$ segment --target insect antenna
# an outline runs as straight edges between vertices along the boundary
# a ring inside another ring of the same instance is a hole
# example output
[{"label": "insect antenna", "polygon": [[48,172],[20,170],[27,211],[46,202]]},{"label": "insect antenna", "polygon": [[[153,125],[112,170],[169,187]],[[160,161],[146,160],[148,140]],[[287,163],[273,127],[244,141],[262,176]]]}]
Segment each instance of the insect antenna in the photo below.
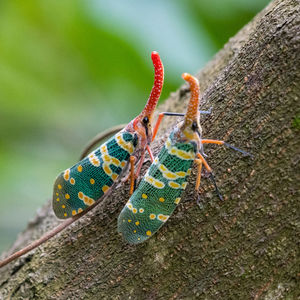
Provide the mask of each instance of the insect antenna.
[{"label": "insect antenna", "polygon": [[215,180],[214,176],[212,172],[210,172],[209,177],[213,183],[214,187],[215,187],[215,191],[217,195],[221,201],[225,201],[224,200],[219,190]]},{"label": "insect antenna", "polygon": [[224,141],[224,145],[227,146],[227,147],[232,149],[241,153],[245,156],[255,157],[251,154],[252,153],[247,152],[236,147],[231,145],[232,144],[229,144],[225,142]]}]

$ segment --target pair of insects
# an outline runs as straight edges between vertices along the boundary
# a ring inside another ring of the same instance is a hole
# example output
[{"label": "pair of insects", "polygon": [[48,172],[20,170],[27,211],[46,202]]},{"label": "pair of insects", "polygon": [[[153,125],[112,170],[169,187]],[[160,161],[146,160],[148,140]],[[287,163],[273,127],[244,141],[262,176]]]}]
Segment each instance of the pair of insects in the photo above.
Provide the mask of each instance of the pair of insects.
[{"label": "pair of insects", "polygon": [[[0,267],[35,248],[71,224],[96,205],[106,195],[130,165],[130,191],[132,195],[120,214],[118,220],[118,231],[122,233],[126,241],[133,244],[141,243],[153,235],[168,219],[180,201],[182,193],[186,187],[191,170],[194,161],[197,165],[198,176],[197,174],[196,189],[199,189],[201,174],[203,164],[215,184],[211,169],[204,158],[203,144],[209,143],[228,146],[243,153],[248,154],[222,141],[202,139],[202,132],[199,120],[200,115],[199,106],[199,84],[196,78],[186,73],[182,76],[190,85],[191,96],[186,114],[176,113],[161,113],[152,131],[152,124],[153,114],[161,93],[164,79],[164,67],[157,52],[152,52],[152,57],[155,73],[154,84],[146,105],[142,112],[119,132],[72,167],[67,169],[58,176],[54,184],[53,199],[53,207],[56,217],[67,220],[35,242],[12,255],[0,263]],[[156,134],[162,119],[167,115],[184,116],[184,120],[172,131],[158,156],[154,159],[149,146]],[[146,150],[150,154],[152,164],[134,192],[135,181],[138,177],[144,161]],[[215,186],[220,198],[221,196]]]},{"label": "pair of insects", "polygon": [[[153,113],[162,89],[164,73],[162,63],[158,54],[153,51],[152,58],[155,70],[155,81],[150,97],[142,113],[132,121],[122,130],[113,137],[71,168],[63,172],[57,179],[54,186],[53,208],[56,215],[60,218],[67,218],[78,214],[94,204],[99,199],[109,191],[125,168],[127,164],[131,164],[130,177],[130,193],[133,192],[134,183],[140,172],[147,149],[153,163],[120,214],[118,220],[118,231],[122,233],[126,241],[134,244],[142,242],[151,236],[165,223],[180,201],[180,197],[186,186],[193,162],[197,163],[198,171],[196,190],[200,184],[201,170],[203,164],[213,180],[211,169],[203,157],[203,143],[226,144],[222,141],[202,139],[202,131],[199,122],[200,113],[198,109],[200,92],[198,80],[185,72],[182,77],[190,84],[191,96],[183,122],[173,130],[157,157],[154,160],[149,145],[156,135],[160,123],[164,115],[172,115],[172,113],[162,113],[157,121],[153,134],[151,126]],[[135,161],[139,161],[135,172]]]}]

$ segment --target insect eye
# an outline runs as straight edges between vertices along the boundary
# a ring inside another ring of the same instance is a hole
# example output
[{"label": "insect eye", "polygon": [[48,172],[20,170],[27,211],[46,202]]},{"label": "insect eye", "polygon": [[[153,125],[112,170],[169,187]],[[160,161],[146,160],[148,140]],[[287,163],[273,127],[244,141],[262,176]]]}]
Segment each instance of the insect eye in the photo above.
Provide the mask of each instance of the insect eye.
[{"label": "insect eye", "polygon": [[198,127],[197,122],[194,121],[192,124],[192,127],[191,127],[194,132]]},{"label": "insect eye", "polygon": [[144,125],[147,125],[149,122],[149,120],[147,116],[145,116],[142,121]]}]

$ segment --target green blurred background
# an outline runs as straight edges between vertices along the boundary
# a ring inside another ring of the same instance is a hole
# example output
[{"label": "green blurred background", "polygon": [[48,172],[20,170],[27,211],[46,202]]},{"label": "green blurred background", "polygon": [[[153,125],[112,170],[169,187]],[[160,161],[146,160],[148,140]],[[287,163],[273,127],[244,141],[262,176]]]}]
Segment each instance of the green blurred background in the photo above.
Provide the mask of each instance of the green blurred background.
[{"label": "green blurred background", "polygon": [[152,49],[159,52],[165,66],[165,83],[161,100],[167,98],[170,92],[176,90],[183,82],[180,76],[183,72],[195,73],[246,23],[270,1],[268,0],[190,0],[185,1],[167,0],[113,0],[67,0],[23,1],[1,0],[0,5],[0,192],[0,251],[7,249],[28,221],[52,195],[52,185],[57,174],[76,162],[84,144],[100,131],[113,125],[128,122],[141,111],[149,95],[153,80],[153,69],[150,57]]}]

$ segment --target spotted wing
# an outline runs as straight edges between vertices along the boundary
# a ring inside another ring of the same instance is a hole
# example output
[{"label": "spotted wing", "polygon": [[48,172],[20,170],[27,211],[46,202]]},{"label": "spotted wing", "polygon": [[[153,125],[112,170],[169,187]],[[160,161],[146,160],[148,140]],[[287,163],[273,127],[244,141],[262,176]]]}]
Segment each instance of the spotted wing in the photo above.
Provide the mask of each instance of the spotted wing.
[{"label": "spotted wing", "polygon": [[53,198],[53,209],[57,217],[63,219],[76,215],[95,203],[108,191],[121,173],[128,161],[130,156],[134,151],[137,144],[137,137],[129,132],[120,132],[72,167],[61,173],[57,178],[54,185]]},{"label": "spotted wing", "polygon": [[171,145],[171,141],[169,138],[165,145],[154,162],[150,167],[141,182],[139,186],[127,203],[121,212],[118,219],[118,231],[122,233],[125,240],[131,244],[135,244],[143,242],[155,233],[168,219],[175,209],[180,200],[181,195],[186,186],[188,178],[191,172],[191,166],[195,157],[194,147],[189,143],[183,144],[183,143]]}]

